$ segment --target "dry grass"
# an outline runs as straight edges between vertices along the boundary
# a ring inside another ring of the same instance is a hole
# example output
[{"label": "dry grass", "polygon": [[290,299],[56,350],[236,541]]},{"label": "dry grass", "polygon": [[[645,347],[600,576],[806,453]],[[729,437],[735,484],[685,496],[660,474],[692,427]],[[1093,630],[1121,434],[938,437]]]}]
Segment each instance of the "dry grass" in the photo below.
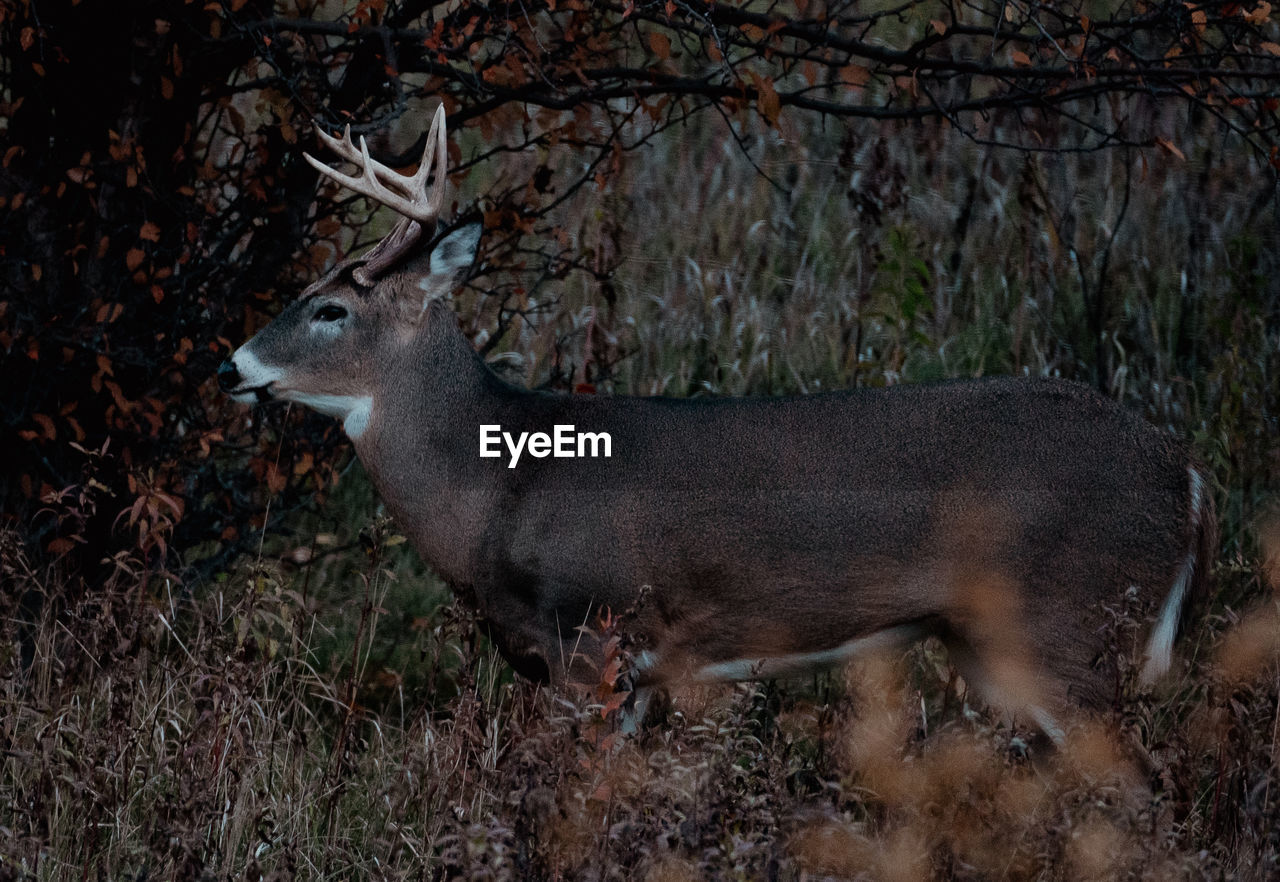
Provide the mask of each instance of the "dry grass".
[{"label": "dry grass", "polygon": [[0,776],[0,872],[11,878],[416,878],[1149,879],[1270,878],[1275,870],[1280,791],[1273,759],[1277,660],[1274,611],[1256,614],[1215,642],[1211,663],[1160,696],[1140,696],[1104,720],[1079,722],[1060,751],[1027,746],[1033,733],[974,712],[954,682],[937,676],[935,646],[860,663],[817,690],[753,685],[678,694],[664,716],[636,739],[619,739],[594,690],[558,695],[506,679],[492,654],[471,650],[464,625],[449,643],[452,654],[421,659],[431,676],[450,681],[452,699],[399,714],[361,704],[378,686],[315,668],[306,615],[291,615],[287,586],[261,571],[243,574],[202,600],[156,594],[157,583],[122,578],[107,592],[74,600],[51,590],[58,573],[26,572],[10,535],[6,576],[45,594],[46,605],[33,632],[8,634],[33,643],[34,663],[24,678],[16,650],[5,659]]}]

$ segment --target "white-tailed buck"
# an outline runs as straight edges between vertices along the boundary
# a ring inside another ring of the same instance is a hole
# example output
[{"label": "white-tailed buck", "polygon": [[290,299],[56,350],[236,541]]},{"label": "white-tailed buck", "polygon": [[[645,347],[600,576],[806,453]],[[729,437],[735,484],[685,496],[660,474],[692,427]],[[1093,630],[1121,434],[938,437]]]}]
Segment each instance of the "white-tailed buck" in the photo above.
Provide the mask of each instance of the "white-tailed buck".
[{"label": "white-tailed buck", "polygon": [[452,310],[440,302],[471,268],[481,231],[479,223],[436,234],[446,177],[444,113],[439,110],[418,173],[407,178],[372,160],[363,139],[320,137],[361,173],[345,176],[307,157],[321,172],[401,213],[399,225],[367,254],[341,262],[221,365],[220,385],[239,401],[297,401],[340,419],[381,495],[424,559],[477,611],[504,656],[522,675],[558,680],[575,675],[573,659],[597,651],[579,629],[601,609],[634,610],[627,629],[638,639],[636,685],[772,677],[838,664],[863,651],[938,634],[963,672],[991,698],[1058,734],[1058,714],[1072,706],[1099,708],[1115,698],[1120,664],[1108,648],[1114,610],[1134,610],[1143,622],[1138,648],[1129,655],[1148,682],[1166,672],[1186,601],[1203,586],[1213,552],[1215,520],[1206,481],[1180,442],[1084,386],[1051,379],[985,379],[779,398],[686,400],[535,392],[511,385],[493,374],[461,333]]}]

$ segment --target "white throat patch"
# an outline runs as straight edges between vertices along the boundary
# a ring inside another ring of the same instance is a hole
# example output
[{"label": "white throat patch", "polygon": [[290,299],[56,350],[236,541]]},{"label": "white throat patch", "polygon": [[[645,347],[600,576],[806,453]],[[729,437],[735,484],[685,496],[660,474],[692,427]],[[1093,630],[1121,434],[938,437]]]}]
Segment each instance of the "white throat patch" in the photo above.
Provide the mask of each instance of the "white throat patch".
[{"label": "white throat patch", "polygon": [[373,399],[370,395],[351,396],[320,394],[309,394],[287,391],[282,393],[281,397],[304,405],[326,415],[334,417],[343,422],[344,431],[353,440],[361,436],[367,428],[371,417]]}]

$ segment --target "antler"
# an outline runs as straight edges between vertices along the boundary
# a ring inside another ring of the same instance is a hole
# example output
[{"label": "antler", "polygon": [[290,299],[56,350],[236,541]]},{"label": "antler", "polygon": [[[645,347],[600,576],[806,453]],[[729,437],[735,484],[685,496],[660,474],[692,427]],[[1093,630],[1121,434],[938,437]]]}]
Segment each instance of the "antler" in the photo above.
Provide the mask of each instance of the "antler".
[{"label": "antler", "polygon": [[[353,176],[336,171],[305,152],[304,157],[317,171],[344,186],[396,211],[403,219],[387,236],[365,255],[365,264],[357,273],[357,280],[366,284],[399,259],[426,233],[434,232],[444,200],[447,165],[447,152],[444,109],[442,104],[434,115],[419,168],[413,176],[403,175],[371,158],[365,138],[361,135],[358,148],[351,138],[349,124],[340,139],[316,130],[323,143],[340,157],[360,167],[360,175]],[[428,191],[427,185],[435,158],[435,185]]]}]

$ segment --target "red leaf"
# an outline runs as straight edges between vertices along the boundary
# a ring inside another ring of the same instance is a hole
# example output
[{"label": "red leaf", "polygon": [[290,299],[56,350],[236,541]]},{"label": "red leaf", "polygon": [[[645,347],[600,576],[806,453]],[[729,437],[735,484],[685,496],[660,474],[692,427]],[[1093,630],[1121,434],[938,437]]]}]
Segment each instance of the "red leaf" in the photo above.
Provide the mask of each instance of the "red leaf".
[{"label": "red leaf", "polygon": [[1268,2],[1262,2],[1250,12],[1246,13],[1241,12],[1245,21],[1251,24],[1263,24],[1269,19],[1272,5]]},{"label": "red leaf", "polygon": [[1184,161],[1186,160],[1186,156],[1173,142],[1168,139],[1160,137],[1155,137],[1157,144],[1167,152]]},{"label": "red leaf", "polygon": [[781,109],[780,98],[772,81],[769,77],[762,76],[751,70],[749,74],[757,91],[757,106],[761,114],[770,125],[775,125]]},{"label": "red leaf", "polygon": [[266,475],[266,482],[271,493],[276,494],[282,493],[287,484],[287,478],[277,466],[273,463],[268,467]]},{"label": "red leaf", "polygon": [[32,419],[41,427],[44,437],[52,440],[56,440],[56,429],[52,419],[48,416],[44,414],[33,414]]},{"label": "red leaf", "polygon": [[856,64],[849,64],[840,69],[840,78],[841,82],[848,85],[859,88],[865,86],[869,81],[871,77],[871,73],[869,69],[863,66]]},{"label": "red leaf", "polygon": [[651,48],[657,57],[661,60],[667,60],[670,56],[670,39],[664,34],[658,31],[654,31],[649,33],[649,43]]},{"label": "red leaf", "polygon": [[55,554],[64,554],[75,548],[75,543],[72,539],[64,537],[59,537],[50,541],[46,547],[48,552]]}]

